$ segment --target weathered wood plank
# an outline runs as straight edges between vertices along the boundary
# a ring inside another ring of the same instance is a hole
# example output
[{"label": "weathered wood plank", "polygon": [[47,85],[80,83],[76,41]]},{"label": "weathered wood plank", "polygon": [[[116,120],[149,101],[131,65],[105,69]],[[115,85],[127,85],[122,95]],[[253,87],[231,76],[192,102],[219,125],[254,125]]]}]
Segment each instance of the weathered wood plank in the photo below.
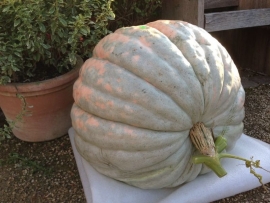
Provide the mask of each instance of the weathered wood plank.
[{"label": "weathered wood plank", "polygon": [[182,20],[191,23],[200,27],[204,27],[204,0],[163,0],[162,3],[162,18],[164,19],[177,20]]},{"label": "weathered wood plank", "polygon": [[238,10],[255,9],[266,8],[270,8],[270,0],[239,0],[239,5]]},{"label": "weathered wood plank", "polygon": [[225,12],[215,13],[211,13],[205,14],[205,29],[210,32],[214,31],[225,30],[241,28],[250,27],[261,26],[266,25],[270,25],[270,9],[268,8],[266,9],[260,9],[242,10]]},{"label": "weathered wood plank", "polygon": [[206,9],[219,8],[223,7],[238,6],[239,4],[239,0],[205,0],[204,7]]}]

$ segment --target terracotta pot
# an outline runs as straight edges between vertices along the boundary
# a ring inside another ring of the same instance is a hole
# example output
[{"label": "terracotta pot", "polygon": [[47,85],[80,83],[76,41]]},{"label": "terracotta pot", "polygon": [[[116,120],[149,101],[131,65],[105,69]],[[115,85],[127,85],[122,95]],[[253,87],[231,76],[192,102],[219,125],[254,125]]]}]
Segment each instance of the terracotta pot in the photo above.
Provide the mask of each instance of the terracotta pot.
[{"label": "terracotta pot", "polygon": [[[57,138],[66,134],[71,126],[70,110],[74,101],[72,96],[73,90],[73,85],[76,79],[78,78],[79,70],[83,62],[81,59],[76,67],[69,72],[61,76],[51,79],[39,82],[27,83],[15,83],[4,85],[0,85],[0,106],[7,120],[14,120],[16,116],[23,112],[24,112],[20,119],[16,123],[13,129],[13,134],[20,139],[26,141],[33,142],[48,141]],[[22,110],[25,105],[25,111]]]}]

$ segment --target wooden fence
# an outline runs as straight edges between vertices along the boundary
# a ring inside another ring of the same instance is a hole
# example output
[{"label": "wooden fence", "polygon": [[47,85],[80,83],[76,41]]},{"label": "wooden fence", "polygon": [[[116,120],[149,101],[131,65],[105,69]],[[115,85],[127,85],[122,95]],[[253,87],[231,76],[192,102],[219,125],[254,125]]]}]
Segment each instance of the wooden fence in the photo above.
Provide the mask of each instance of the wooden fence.
[{"label": "wooden fence", "polygon": [[197,25],[207,30],[224,45],[229,52],[236,64],[238,68],[245,69],[249,69],[270,75],[270,0],[163,0],[162,11],[163,19],[174,19],[183,20]]}]

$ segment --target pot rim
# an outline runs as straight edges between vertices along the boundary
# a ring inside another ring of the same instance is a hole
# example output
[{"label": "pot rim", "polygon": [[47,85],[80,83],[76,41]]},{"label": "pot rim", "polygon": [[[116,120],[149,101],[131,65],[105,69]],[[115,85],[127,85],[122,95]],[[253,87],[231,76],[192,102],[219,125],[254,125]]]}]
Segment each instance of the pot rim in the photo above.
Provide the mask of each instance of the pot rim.
[{"label": "pot rim", "polygon": [[46,80],[33,82],[25,83],[11,83],[3,85],[0,85],[0,94],[4,95],[8,92],[11,93],[24,93],[33,92],[44,91],[48,90],[53,89],[58,86],[67,86],[65,85],[71,83],[78,77],[79,73],[79,70],[83,64],[83,60],[80,58],[77,63],[75,67],[68,72],[62,75],[52,78]]}]

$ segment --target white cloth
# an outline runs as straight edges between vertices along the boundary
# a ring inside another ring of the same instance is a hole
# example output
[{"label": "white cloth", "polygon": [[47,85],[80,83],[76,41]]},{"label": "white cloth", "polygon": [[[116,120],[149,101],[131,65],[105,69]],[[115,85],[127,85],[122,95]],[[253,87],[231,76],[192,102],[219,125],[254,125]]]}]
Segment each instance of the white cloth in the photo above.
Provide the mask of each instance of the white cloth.
[{"label": "white cloth", "polygon": [[[85,195],[88,203],[181,203],[192,203],[196,202],[205,203],[225,198],[243,192],[247,191],[260,186],[257,178],[249,173],[249,169],[245,167],[244,162],[242,161],[231,159],[223,159],[223,165],[228,174],[222,178],[218,178],[213,172],[199,176],[194,180],[181,186],[170,189],[143,190],[112,179],[101,174],[94,170],[88,162],[83,159],[77,151],[74,142],[74,129],[70,128],[69,134],[73,150],[83,186]],[[236,146],[230,153],[247,158],[248,159],[253,156],[255,160],[259,159],[263,168],[270,170],[270,145],[266,143],[243,134],[236,144]],[[270,182],[270,173],[260,169],[255,169],[255,171],[263,176],[263,182],[266,183]]]}]

